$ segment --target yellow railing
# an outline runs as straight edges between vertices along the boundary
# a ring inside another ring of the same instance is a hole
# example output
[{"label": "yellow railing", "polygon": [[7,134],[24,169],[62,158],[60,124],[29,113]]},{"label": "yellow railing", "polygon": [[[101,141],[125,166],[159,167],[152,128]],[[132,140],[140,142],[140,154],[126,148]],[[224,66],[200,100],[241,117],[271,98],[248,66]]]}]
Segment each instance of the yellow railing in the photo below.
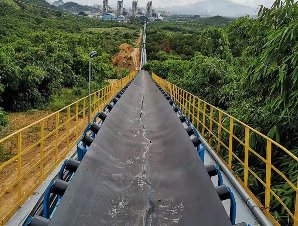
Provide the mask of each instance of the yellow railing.
[{"label": "yellow railing", "polygon": [[[0,163],[0,225],[4,225],[18,209],[33,193],[44,180],[59,164],[70,152],[73,149],[88,123],[87,115],[88,113],[88,97],[85,97],[72,104],[38,121],[0,140],[0,147],[2,151],[8,153],[12,156],[8,161]],[[133,72],[128,76],[114,82],[91,95],[91,112],[93,116],[103,108],[113,96],[129,82],[137,73]]]},{"label": "yellow railing", "polygon": [[[272,154],[281,156],[290,163],[298,164],[298,158],[287,149],[268,137],[228,114],[171,83],[153,74],[152,77],[172,98],[179,106],[184,113],[201,134],[201,135],[217,153],[232,172],[258,206],[262,209],[264,213],[275,225],[279,224],[271,214],[270,209],[273,205],[273,201],[277,202],[280,207],[287,215],[291,224],[298,226],[298,186],[297,175],[291,180],[288,175],[289,172],[282,172],[282,166],[272,164]],[[276,181],[288,186],[292,192],[293,196],[294,207],[289,207],[289,202],[286,203],[284,197],[286,191],[282,191],[278,194],[274,191],[273,186]],[[254,183],[258,183],[258,192],[261,188],[262,192],[256,193],[253,188]],[[256,145],[252,145],[257,141],[263,148],[256,150]],[[261,175],[258,171],[264,172]]]}]

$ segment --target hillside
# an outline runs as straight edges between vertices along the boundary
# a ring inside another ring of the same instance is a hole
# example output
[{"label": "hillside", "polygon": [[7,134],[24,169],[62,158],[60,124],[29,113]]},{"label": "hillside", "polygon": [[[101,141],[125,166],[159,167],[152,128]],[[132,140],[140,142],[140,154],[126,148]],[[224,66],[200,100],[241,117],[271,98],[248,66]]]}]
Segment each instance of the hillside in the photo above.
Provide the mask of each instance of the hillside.
[{"label": "hillside", "polygon": [[57,7],[62,5],[65,3],[61,0],[58,0],[54,2],[51,4]]},{"label": "hillside", "polygon": [[6,6],[12,7],[12,8],[16,9],[20,9],[20,6],[13,0],[0,0],[0,7],[2,8]]},{"label": "hillside", "polygon": [[257,9],[252,8],[248,6],[241,5],[228,0],[207,0],[203,1],[192,4],[177,7],[169,8],[169,12],[170,11],[175,14],[190,15],[200,15],[217,16],[217,15],[229,17],[237,17],[245,15],[256,15],[257,13]]},{"label": "hillside", "polygon": [[81,5],[77,3],[73,2],[67,2],[63,4],[58,6],[59,9],[71,12],[77,14],[81,12],[88,11],[92,11],[90,12],[96,13],[100,12],[99,8],[93,7],[94,6]]},{"label": "hillside", "polygon": [[[79,17],[63,13],[48,7],[48,3],[42,0],[38,0],[27,2],[15,3],[11,0],[1,0],[0,15],[0,96],[1,100],[0,105],[0,126],[4,126],[5,118],[1,113],[2,108],[7,111],[16,111],[40,108],[46,108],[51,105],[55,98],[62,98],[55,94],[61,94],[61,90],[65,88],[76,91],[73,98],[86,93],[79,87],[86,87],[86,78],[88,78],[88,54],[92,49],[100,51],[99,57],[95,59],[94,72],[94,80],[93,89],[97,89],[103,81],[108,78],[115,78],[117,75],[117,68],[112,65],[112,56],[118,52],[118,47],[123,43],[133,43],[138,37],[138,27],[134,25],[113,23],[105,23],[98,20]],[[92,33],[87,29],[94,28],[109,28],[122,25],[123,29],[117,33],[108,31],[102,32]],[[53,108],[65,106],[63,101],[59,102]],[[21,6],[23,10],[16,10]]]}]

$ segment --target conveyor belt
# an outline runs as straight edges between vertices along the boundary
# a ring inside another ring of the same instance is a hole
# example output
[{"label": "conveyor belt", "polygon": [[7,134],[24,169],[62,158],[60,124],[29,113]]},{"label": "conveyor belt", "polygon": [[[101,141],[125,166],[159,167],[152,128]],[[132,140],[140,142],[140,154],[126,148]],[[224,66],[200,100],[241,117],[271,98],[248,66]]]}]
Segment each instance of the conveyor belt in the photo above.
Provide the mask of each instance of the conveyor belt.
[{"label": "conveyor belt", "polygon": [[185,225],[220,226],[231,225],[230,221],[203,165],[189,137],[174,111],[153,82],[148,73],[141,71],[108,116],[86,155],[81,163],[49,225],[130,225]]}]

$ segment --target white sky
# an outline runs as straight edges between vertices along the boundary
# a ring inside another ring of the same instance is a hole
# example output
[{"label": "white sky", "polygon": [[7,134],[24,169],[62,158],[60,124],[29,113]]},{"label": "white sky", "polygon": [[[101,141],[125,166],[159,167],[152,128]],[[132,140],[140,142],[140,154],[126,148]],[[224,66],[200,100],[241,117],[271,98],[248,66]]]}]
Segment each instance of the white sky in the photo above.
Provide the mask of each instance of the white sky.
[{"label": "white sky", "polygon": [[[182,0],[184,1],[178,0],[153,0],[153,7],[170,7],[176,5],[184,5],[193,3],[198,2],[204,0]],[[254,7],[258,7],[260,5],[270,6],[273,4],[274,0],[230,0],[237,3]],[[66,2],[72,1],[84,5],[92,5],[97,4],[102,5],[103,0],[63,0]],[[139,0],[139,5],[141,6],[145,6],[148,1],[149,0]],[[132,0],[124,0],[124,5],[127,6],[131,6],[131,4]],[[117,0],[109,0],[109,5],[114,6],[116,5]],[[209,0],[207,1],[211,1],[213,0]],[[55,0],[50,0],[53,1]]]}]

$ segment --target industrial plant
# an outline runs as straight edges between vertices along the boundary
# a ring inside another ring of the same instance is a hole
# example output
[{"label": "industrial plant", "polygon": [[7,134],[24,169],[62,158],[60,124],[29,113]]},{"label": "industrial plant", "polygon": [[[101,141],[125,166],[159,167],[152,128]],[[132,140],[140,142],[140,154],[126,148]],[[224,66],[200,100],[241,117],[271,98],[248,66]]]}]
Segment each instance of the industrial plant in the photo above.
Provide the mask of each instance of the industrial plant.
[{"label": "industrial plant", "polygon": [[146,8],[139,7],[138,4],[138,0],[134,0],[130,9],[127,10],[124,6],[124,0],[118,0],[116,9],[110,7],[108,0],[103,0],[103,2],[102,13],[100,17],[102,20],[109,21],[115,21],[124,22],[132,18],[139,18],[142,20],[153,21],[157,20],[162,21],[166,15],[166,13],[164,12],[157,12],[157,11],[153,9],[153,5],[152,1],[148,1]]}]

